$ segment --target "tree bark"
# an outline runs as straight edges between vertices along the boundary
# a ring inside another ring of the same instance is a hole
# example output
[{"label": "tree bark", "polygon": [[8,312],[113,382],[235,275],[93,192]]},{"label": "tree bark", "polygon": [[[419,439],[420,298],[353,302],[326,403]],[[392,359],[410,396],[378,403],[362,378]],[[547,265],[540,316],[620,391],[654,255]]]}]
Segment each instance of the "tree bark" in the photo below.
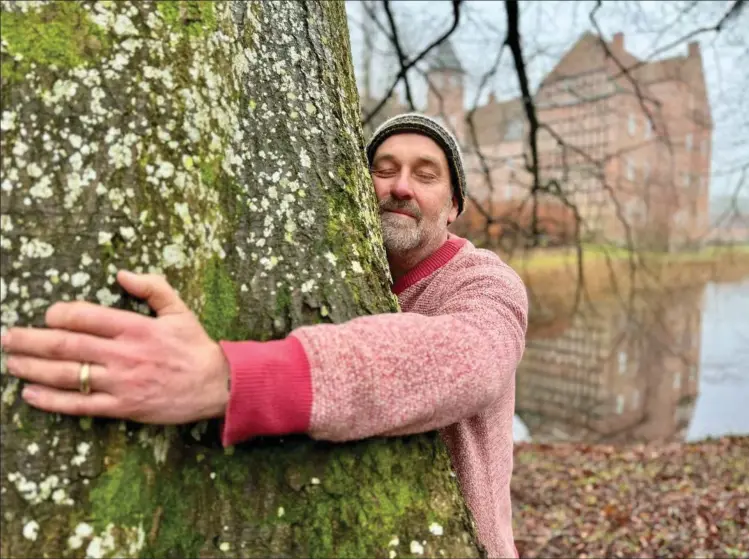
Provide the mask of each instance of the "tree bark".
[{"label": "tree bark", "polygon": [[[343,2],[2,2],[2,137],[0,293],[3,331],[14,325],[42,326],[45,309],[54,301],[81,299],[146,313],[143,303],[126,297],[114,281],[117,268],[164,273],[215,339],[278,339],[301,324],[345,321],[362,314],[398,311],[381,239],[376,202],[366,166]],[[22,403],[19,383],[7,375],[2,364],[2,557],[167,557],[282,556],[311,557],[476,556],[483,553],[450,467],[449,457],[437,434],[335,444],[298,437],[259,439],[224,450],[219,443],[217,422],[167,428],[115,421],[71,418],[38,412]]]}]

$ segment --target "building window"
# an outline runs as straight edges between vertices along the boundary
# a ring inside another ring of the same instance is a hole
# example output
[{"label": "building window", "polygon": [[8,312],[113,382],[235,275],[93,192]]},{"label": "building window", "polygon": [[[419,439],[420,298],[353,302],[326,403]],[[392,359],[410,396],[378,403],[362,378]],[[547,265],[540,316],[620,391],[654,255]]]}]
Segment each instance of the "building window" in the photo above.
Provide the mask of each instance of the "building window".
[{"label": "building window", "polygon": [[635,179],[635,170],[633,161],[631,159],[627,159],[626,162],[626,176],[627,180],[632,181],[636,180]]},{"label": "building window", "polygon": [[677,372],[674,377],[673,384],[674,391],[675,390],[680,390],[681,386],[681,380],[682,380],[681,376],[681,372]]},{"label": "building window", "polygon": [[625,374],[627,371],[628,362],[627,364],[627,352],[623,350],[618,353],[619,374]]},{"label": "building window", "polygon": [[616,400],[616,413],[620,415],[621,414],[623,413],[624,409],[625,398],[622,394],[618,394]]},{"label": "building window", "polygon": [[687,135],[685,139],[685,147],[688,152],[692,151],[693,141],[693,136],[691,133]]},{"label": "building window", "polygon": [[691,175],[688,173],[684,173],[683,176],[683,186],[688,188],[690,186],[691,182]]},{"label": "building window", "polygon": [[650,119],[646,116],[645,123],[645,138],[648,139],[651,137],[652,133],[652,124]]},{"label": "building window", "polygon": [[507,200],[511,200],[513,196],[513,185],[508,182],[505,187],[505,199]]},{"label": "building window", "polygon": [[636,131],[636,122],[634,114],[630,113],[629,115],[628,122],[628,132],[630,136],[634,136]]}]

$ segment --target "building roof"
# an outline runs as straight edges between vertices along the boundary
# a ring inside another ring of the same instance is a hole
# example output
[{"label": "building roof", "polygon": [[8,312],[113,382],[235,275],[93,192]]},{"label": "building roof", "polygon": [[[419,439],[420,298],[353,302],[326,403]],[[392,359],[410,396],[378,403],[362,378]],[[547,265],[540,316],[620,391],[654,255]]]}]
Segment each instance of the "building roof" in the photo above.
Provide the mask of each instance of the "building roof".
[{"label": "building roof", "polygon": [[[587,30],[562,57],[541,83],[540,90],[556,81],[569,77],[575,77],[592,70],[606,70],[610,75],[618,76],[616,81],[626,89],[630,88],[631,80],[622,73],[621,67],[625,68],[631,77],[641,88],[663,82],[678,81],[688,84],[693,89],[707,124],[711,124],[710,109],[708,101],[700,51],[697,43],[690,43],[687,47],[687,54],[656,60],[640,60],[625,49],[623,34],[617,34],[612,41],[607,41]],[[612,60],[609,53],[615,57],[616,61]]]}]

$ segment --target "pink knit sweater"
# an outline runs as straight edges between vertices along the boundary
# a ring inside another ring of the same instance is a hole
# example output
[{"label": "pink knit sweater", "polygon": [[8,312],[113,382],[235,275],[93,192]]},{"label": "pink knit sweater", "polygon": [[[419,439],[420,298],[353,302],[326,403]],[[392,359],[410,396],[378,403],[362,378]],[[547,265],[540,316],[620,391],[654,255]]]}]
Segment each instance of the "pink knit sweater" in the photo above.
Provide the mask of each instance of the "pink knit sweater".
[{"label": "pink knit sweater", "polygon": [[344,324],[300,327],[281,342],[221,342],[231,368],[231,392],[223,429],[223,443],[228,446],[254,436],[305,433],[316,439],[343,441],[376,436],[406,435],[438,429],[448,447],[463,495],[476,520],[479,538],[491,557],[515,557],[511,521],[510,480],[513,463],[512,419],[514,412],[515,369],[522,356],[527,322],[527,295],[521,279],[493,253],[475,247],[466,240],[451,234],[445,245],[392,286],[404,312],[356,318]]}]

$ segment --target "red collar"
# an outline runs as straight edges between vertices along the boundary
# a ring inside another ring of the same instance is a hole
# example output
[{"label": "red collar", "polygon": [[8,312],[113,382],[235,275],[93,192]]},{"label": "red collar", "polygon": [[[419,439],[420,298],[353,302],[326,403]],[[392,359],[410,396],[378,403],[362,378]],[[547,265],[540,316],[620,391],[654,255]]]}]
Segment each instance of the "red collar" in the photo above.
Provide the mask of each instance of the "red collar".
[{"label": "red collar", "polygon": [[441,247],[395,282],[392,288],[393,293],[398,295],[419,281],[425,278],[449,262],[465,244],[468,240],[450,234],[448,238]]}]

